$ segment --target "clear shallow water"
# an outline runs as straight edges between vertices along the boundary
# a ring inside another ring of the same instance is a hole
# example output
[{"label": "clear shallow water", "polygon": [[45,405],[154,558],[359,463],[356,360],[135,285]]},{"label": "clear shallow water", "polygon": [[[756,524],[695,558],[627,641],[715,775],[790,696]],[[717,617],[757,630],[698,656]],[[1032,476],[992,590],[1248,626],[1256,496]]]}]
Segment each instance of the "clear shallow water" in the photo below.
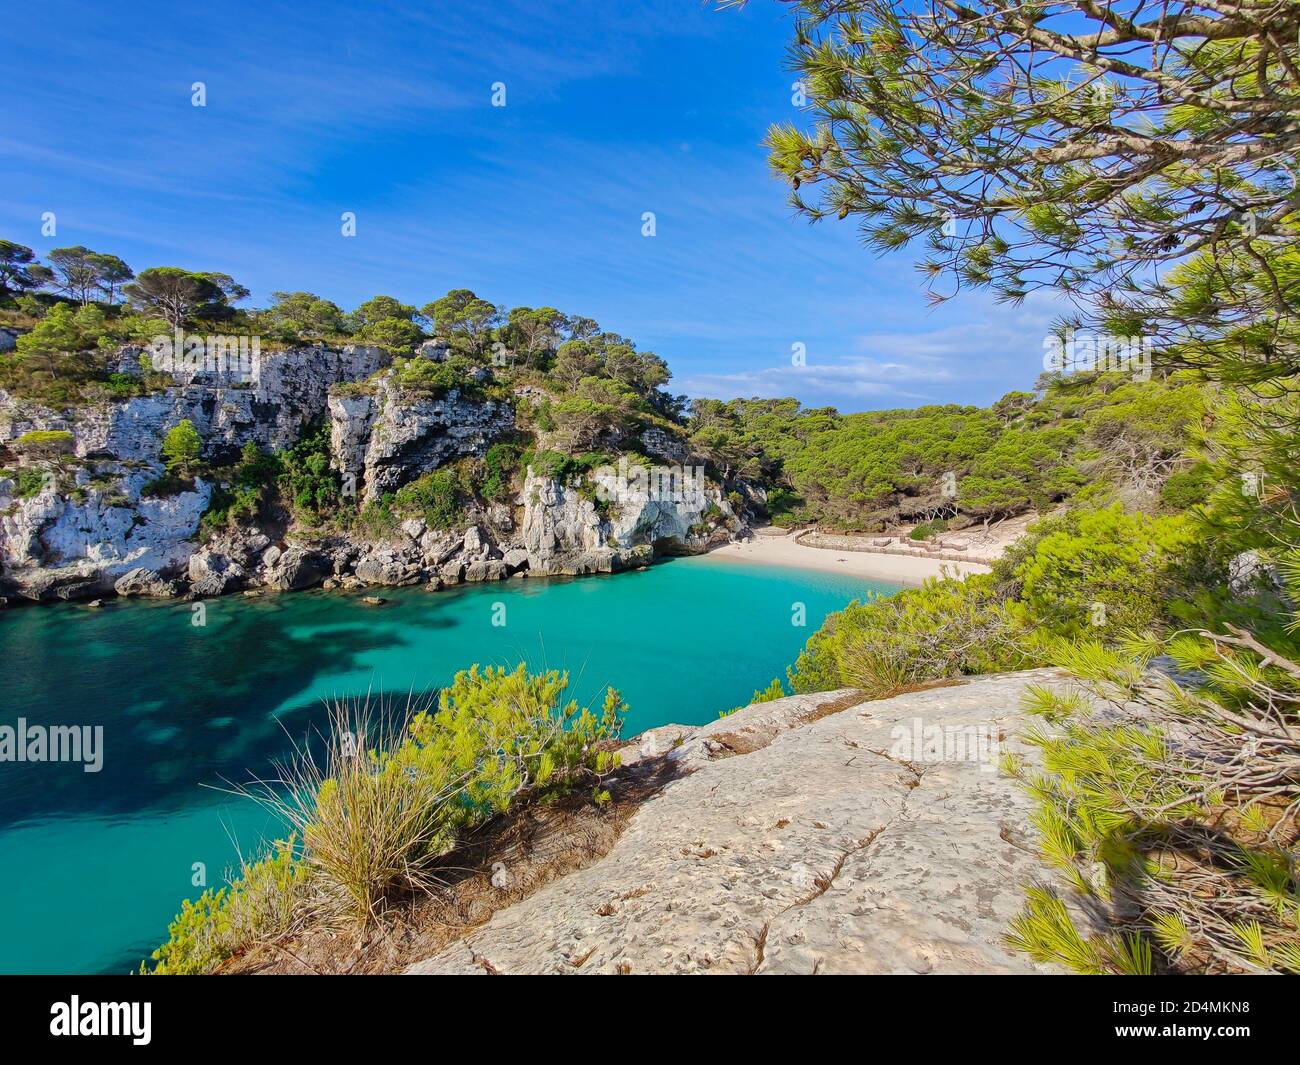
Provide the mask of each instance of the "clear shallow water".
[{"label": "clear shallow water", "polygon": [[[219,884],[239,853],[253,853],[277,828],[255,804],[211,789],[265,775],[296,739],[323,724],[322,699],[332,696],[434,688],[474,662],[569,670],[571,697],[598,705],[607,684],[619,688],[630,706],[624,735],[669,722],[704,724],[780,675],[826,615],[858,597],[895,590],[888,585],[830,574],[695,557],[611,577],[515,581],[429,593],[420,588],[385,590],[386,606],[366,606],[357,595],[311,592],[249,600],[234,598],[207,601],[207,626],[192,626],[190,603],[118,603],[97,611],[74,605],[0,611],[0,724],[104,725],[104,765],[99,773],[84,773],[80,765],[0,763],[0,972],[118,972],[134,968],[160,941],[181,900],[201,892],[191,883],[194,862],[205,863],[208,884]],[[795,602],[806,605],[806,628],[790,623]],[[497,603],[505,605],[505,627],[491,625]]]}]

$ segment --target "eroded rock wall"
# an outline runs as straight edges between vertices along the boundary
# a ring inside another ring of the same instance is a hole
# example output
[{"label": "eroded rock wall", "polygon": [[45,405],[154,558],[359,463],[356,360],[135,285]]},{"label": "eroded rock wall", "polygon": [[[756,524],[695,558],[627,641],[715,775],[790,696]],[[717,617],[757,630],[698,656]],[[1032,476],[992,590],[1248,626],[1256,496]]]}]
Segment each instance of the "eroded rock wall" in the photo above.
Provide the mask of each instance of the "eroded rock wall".
[{"label": "eroded rock wall", "polygon": [[[168,430],[186,418],[196,426],[208,462],[231,462],[250,441],[271,452],[288,448],[311,425],[323,420],[328,428],[331,464],[362,507],[459,458],[483,458],[494,442],[516,437],[516,409],[510,399],[452,388],[441,395],[402,388],[386,354],[377,348],[312,346],[260,355],[248,384],[229,384],[194,374],[155,394],[60,412],[0,394],[0,446],[11,445],[29,431],[65,430],[73,437],[56,482],[38,490],[0,478],[0,593],[42,599],[117,593],[218,595],[243,589],[294,590],[317,585],[351,587],[496,580],[518,575],[572,575],[613,572],[649,563],[657,552],[696,553],[745,529],[718,484],[672,474],[667,491],[657,482],[627,484],[627,462],[563,481],[527,472],[523,489],[513,501],[470,505],[456,529],[433,529],[415,517],[382,534],[299,528],[285,517],[275,527],[226,529],[199,544],[199,524],[215,489],[200,477],[191,491],[157,497],[145,488],[164,473],[160,446]],[[686,458],[680,441],[657,429],[649,441],[666,461]],[[124,372],[139,363],[138,349],[124,349],[118,361]]]},{"label": "eroded rock wall", "polygon": [[393,376],[386,374],[365,391],[344,391],[330,397],[328,402],[333,466],[354,480],[359,497],[366,503],[456,459],[485,454],[490,444],[516,428],[513,408],[506,401],[468,397],[455,388],[440,397],[402,392]]}]

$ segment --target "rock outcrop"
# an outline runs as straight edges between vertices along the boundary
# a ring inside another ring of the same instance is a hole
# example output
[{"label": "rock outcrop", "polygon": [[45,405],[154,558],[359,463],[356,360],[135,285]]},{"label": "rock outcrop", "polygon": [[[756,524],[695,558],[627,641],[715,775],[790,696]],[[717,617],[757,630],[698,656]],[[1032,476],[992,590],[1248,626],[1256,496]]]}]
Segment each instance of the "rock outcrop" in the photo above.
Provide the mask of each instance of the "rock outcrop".
[{"label": "rock outcrop", "polygon": [[[276,590],[496,581],[510,576],[609,573],[649,563],[657,553],[699,552],[745,528],[720,486],[680,465],[687,455],[683,438],[653,426],[625,443],[674,462],[650,479],[629,478],[628,462],[561,480],[528,473],[518,498],[470,504],[456,529],[430,529],[424,519],[408,517],[396,528],[368,534],[344,527],[299,528],[288,513],[266,516],[259,527],[207,529],[200,544],[200,522],[218,486],[200,479],[181,492],[166,477],[160,448],[167,431],[187,419],[199,433],[204,461],[216,467],[233,462],[248,443],[272,452],[289,448],[315,423],[329,428],[329,461],[342,480],[342,494],[363,506],[385,498],[413,480],[462,459],[483,459],[494,442],[519,434],[515,403],[539,404],[548,394],[523,385],[510,398],[489,387],[491,373],[482,367],[465,387],[434,391],[403,387],[388,355],[378,348],[309,346],[254,355],[247,381],[220,380],[194,372],[151,394],[57,411],[0,392],[0,452],[10,452],[21,466],[13,476],[0,472],[0,591],[35,600],[105,595],[154,596],[185,592],[198,598],[257,588]],[[30,459],[19,440],[28,433],[68,433],[57,454]],[[111,363],[122,373],[141,373],[141,349],[126,346]],[[446,355],[435,345],[421,353],[435,362]]]},{"label": "rock outcrop", "polygon": [[164,580],[158,573],[144,567],[138,567],[129,571],[115,581],[114,590],[120,597],[170,598],[179,594],[179,582],[172,580]]},{"label": "rock outcrop", "polygon": [[73,433],[77,457],[109,456],[123,463],[159,463],[163,434],[183,419],[191,420],[204,442],[204,456],[211,459],[233,458],[245,443],[254,442],[271,451],[286,448],[298,439],[303,427],[324,415],[330,387],[365,379],[383,367],[389,358],[381,348],[349,345],[338,349],[313,346],[261,353],[254,358],[249,381],[222,385],[212,383],[196,375],[160,392],[123,401],[76,409],[75,415],[19,400],[0,390],[0,443],[40,430],[65,430]]},{"label": "rock outcrop", "polygon": [[524,508],[522,548],[527,552],[529,572],[541,574],[574,574],[615,571],[648,561],[657,545],[686,553],[706,550],[717,529],[704,520],[711,510],[722,521],[739,522],[718,485],[694,484],[661,491],[655,486],[637,485],[615,471],[596,470],[591,476],[590,493],[584,494],[577,486],[534,474],[530,469],[520,499]]},{"label": "rock outcrop", "polygon": [[[222,385],[193,374],[161,392],[59,412],[0,392],[0,448],[36,430],[71,433],[69,464],[75,484],[70,492],[63,477],[21,497],[13,480],[0,478],[0,557],[6,585],[30,600],[114,592],[117,581],[135,569],[157,575],[163,587],[172,575],[185,575],[196,595],[218,595],[242,582],[244,561],[230,561],[212,550],[196,560],[198,525],[211,497],[212,486],[198,479],[193,490],[154,496],[146,488],[162,474],[161,443],[168,429],[188,418],[203,441],[204,457],[213,462],[230,460],[250,441],[272,451],[294,444],[306,426],[324,416],[330,387],[370,377],[390,360],[382,348],[353,346],[337,349],[313,346],[256,354],[247,382]],[[129,348],[120,353],[121,369],[138,364],[139,349]],[[132,580],[124,594],[145,594],[152,581]]]},{"label": "rock outcrop", "polygon": [[113,464],[99,475],[98,483],[85,482],[73,493],[61,496],[51,484],[32,496],[15,498],[13,481],[0,480],[0,559],[11,582],[19,584],[20,594],[37,600],[76,577],[85,582],[84,595],[110,592],[116,579],[139,567],[159,574],[183,567],[196,546],[193,539],[210,494],[210,486],[199,480],[193,490],[158,499],[141,494],[151,472]]},{"label": "rock outcrop", "polygon": [[1021,910],[1028,881],[1052,877],[1036,851],[1029,796],[996,766],[1004,750],[1033,761],[1035,751],[1019,738],[1030,719],[1018,709],[1026,684],[1066,682],[1055,669],[965,680],[881,701],[866,701],[849,691],[794,697],[753,705],[701,728],[667,726],[651,731],[624,750],[628,763],[667,761],[675,775],[635,813],[608,855],[504,909],[437,955],[408,968],[409,973],[1039,973],[1057,971],[1012,952],[1003,942],[1010,920]]},{"label": "rock outcrop", "polygon": [[484,453],[492,441],[515,429],[514,410],[504,401],[466,397],[456,388],[439,397],[401,391],[393,374],[387,374],[366,389],[342,392],[329,397],[329,412],[333,465],[346,477],[352,478],[361,499],[366,503],[456,459]]}]

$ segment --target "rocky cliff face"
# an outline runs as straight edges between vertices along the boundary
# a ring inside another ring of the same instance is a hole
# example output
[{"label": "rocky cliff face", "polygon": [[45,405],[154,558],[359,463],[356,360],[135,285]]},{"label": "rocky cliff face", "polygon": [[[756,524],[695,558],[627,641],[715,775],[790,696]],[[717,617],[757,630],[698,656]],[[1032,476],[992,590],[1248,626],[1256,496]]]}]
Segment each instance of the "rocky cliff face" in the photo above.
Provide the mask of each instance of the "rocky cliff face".
[{"label": "rocky cliff face", "polygon": [[[77,457],[110,457],[120,462],[159,463],[162,434],[185,418],[192,421],[204,442],[206,459],[231,458],[245,443],[254,442],[271,451],[286,448],[298,438],[304,426],[324,414],[330,387],[367,378],[388,362],[386,352],[376,347],[348,346],[338,350],[312,346],[256,355],[248,383],[222,385],[209,383],[196,374],[159,393],[65,412],[18,400],[0,390],[0,445],[32,431],[65,430],[73,433]],[[122,357],[122,367],[132,367],[141,351],[127,348]]]},{"label": "rocky cliff face", "polygon": [[157,575],[183,567],[196,546],[193,539],[210,494],[210,486],[200,482],[194,492],[183,492],[167,498],[142,498],[141,488],[152,475],[146,470],[122,468],[103,476],[100,485],[89,484],[84,470],[77,497],[59,494],[48,486],[32,497],[15,501],[13,480],[0,479],[0,561],[22,594],[33,599],[86,597],[110,592],[119,577],[139,568]]},{"label": "rocky cliff face", "polygon": [[[725,526],[709,526],[704,517],[712,510],[725,522],[739,521],[718,485],[704,484],[660,493],[655,487],[630,484],[616,471],[597,471],[591,476],[589,494],[554,480],[529,474],[520,499],[524,506],[522,549],[527,550],[530,570],[539,573],[608,572],[629,558],[644,556],[657,545],[671,544],[674,551],[704,551],[715,537],[729,538]],[[590,569],[574,569],[585,564]]]},{"label": "rocky cliff face", "polygon": [[[289,527],[228,529],[199,544],[199,525],[215,487],[199,477],[192,491],[152,498],[146,487],[164,472],[160,443],[168,430],[187,418],[201,435],[205,461],[227,463],[250,441],[271,452],[288,448],[314,422],[328,424],[331,464],[361,504],[373,502],[421,476],[464,457],[483,457],[492,443],[517,430],[513,403],[453,389],[439,395],[402,390],[382,349],[351,347],[306,347],[260,355],[248,384],[223,384],[194,375],[152,395],[60,412],[0,394],[0,451],[30,432],[58,430],[72,435],[59,477],[34,487],[0,475],[0,593],[37,600],[104,595],[217,595],[241,589],[292,590],[319,585],[350,587],[493,580],[518,575],[605,573],[648,563],[656,550],[698,551],[745,528],[717,485],[699,480],[661,492],[653,485],[628,487],[613,470],[588,476],[584,487],[528,473],[522,492],[511,502],[472,506],[457,529],[431,529],[415,518],[377,539]],[[645,448],[675,461],[685,457],[681,443],[663,430],[651,430]],[[124,349],[118,361],[124,372],[138,365],[139,349]]]},{"label": "rocky cliff face", "polygon": [[514,412],[508,403],[497,400],[473,400],[454,388],[441,397],[402,394],[392,374],[386,375],[367,390],[334,395],[329,400],[331,446],[335,468],[354,479],[361,498],[367,503],[457,458],[484,454],[489,444],[515,428]]},{"label": "rocky cliff face", "polygon": [[[183,419],[191,420],[203,441],[205,458],[216,461],[234,456],[245,443],[254,442],[272,451],[292,445],[306,425],[323,415],[331,386],[368,377],[389,360],[380,348],[350,346],[337,350],[314,346],[255,355],[248,384],[216,385],[194,375],[159,393],[62,412],[18,400],[0,391],[0,445],[8,445],[30,432],[58,430],[72,434],[70,465],[74,488],[52,482],[20,498],[14,479],[0,479],[0,557],[4,589],[31,599],[82,597],[113,592],[119,579],[137,569],[145,573],[131,584],[134,588],[175,591],[166,577],[184,571],[195,550],[199,524],[213,487],[199,479],[194,490],[162,498],[148,498],[143,489],[163,472],[160,451],[164,433]],[[121,368],[136,366],[140,351],[128,348],[119,354]]]},{"label": "rocky cliff face", "polygon": [[[640,807],[606,856],[503,909],[446,949],[406,970],[412,974],[617,973],[1046,973],[1060,971],[1015,954],[1003,942],[1009,923],[1023,906],[1025,885],[1054,875],[1037,854],[1031,800],[1014,780],[997,771],[999,753],[1015,753],[1035,765],[1036,751],[1020,739],[1031,719],[1018,708],[1027,684],[1066,684],[1055,669],[971,679],[886,700],[866,702],[850,691],[800,696],[754,705],[700,728],[665,726],[645,734],[625,751],[625,762],[671,778]],[[502,875],[526,880],[529,856],[521,854]],[[1080,929],[1094,927],[1080,914]]]}]

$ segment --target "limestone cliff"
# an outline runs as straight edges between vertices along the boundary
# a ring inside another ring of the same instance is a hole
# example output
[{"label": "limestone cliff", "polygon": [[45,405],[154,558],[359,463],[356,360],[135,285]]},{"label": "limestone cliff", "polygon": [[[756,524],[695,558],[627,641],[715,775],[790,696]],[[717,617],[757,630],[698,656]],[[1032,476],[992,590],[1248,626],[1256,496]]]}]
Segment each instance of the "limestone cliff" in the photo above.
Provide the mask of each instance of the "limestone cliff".
[{"label": "limestone cliff", "polygon": [[[234,456],[245,443],[252,442],[274,451],[292,445],[306,425],[324,413],[330,388],[338,384],[366,379],[389,360],[381,348],[350,345],[337,350],[315,345],[257,354],[247,383],[216,384],[197,374],[179,378],[177,385],[149,395],[61,411],[18,399],[0,390],[0,445],[33,430],[67,430],[75,436],[75,454],[82,458],[109,458],[120,463],[158,464],[164,431],[186,418],[193,423],[204,441],[206,458],[218,460]],[[136,348],[125,348],[120,354],[121,367],[130,373],[141,352]]]},{"label": "limestone cliff", "polygon": [[[196,374],[152,395],[58,411],[0,393],[0,448],[32,432],[61,431],[70,434],[72,491],[52,477],[34,493],[20,494],[13,478],[0,478],[0,574],[4,589],[30,599],[85,597],[113,592],[119,579],[138,570],[131,583],[138,591],[175,592],[167,577],[183,574],[196,549],[199,523],[213,487],[199,478],[193,490],[158,499],[145,495],[145,486],[162,474],[161,443],[167,429],[188,418],[203,440],[205,458],[215,462],[235,456],[250,441],[272,451],[292,445],[306,425],[323,414],[330,387],[369,376],[388,361],[379,348],[348,346],[338,350],[315,346],[257,354],[249,384],[218,385]],[[123,368],[136,365],[140,351],[129,347],[118,354]]]},{"label": "limestone cliff", "polygon": [[[524,509],[522,547],[527,553],[530,570],[537,573],[607,572],[649,557],[657,545],[671,543],[674,550],[703,551],[714,537],[728,538],[728,529],[740,521],[717,484],[701,485],[664,493],[629,482],[612,469],[595,471],[590,478],[591,493],[585,494],[574,486],[529,473],[520,499]],[[712,510],[722,521],[710,527],[705,518]]]},{"label": "limestone cliff", "polygon": [[[492,373],[481,367],[474,382],[436,392],[404,389],[381,348],[354,346],[333,349],[318,345],[256,354],[248,381],[225,384],[196,373],[144,396],[56,410],[0,393],[0,458],[22,461],[18,441],[29,433],[65,432],[70,439],[57,477],[42,476],[37,465],[28,465],[26,483],[0,472],[0,595],[38,600],[105,595],[218,595],[241,589],[292,590],[320,585],[345,587],[492,580],[519,574],[554,575],[611,572],[648,563],[657,551],[693,552],[745,531],[744,517],[734,511],[720,485],[698,478],[664,492],[627,482],[613,469],[557,479],[525,471],[517,496],[495,503],[470,505],[455,528],[431,529],[418,517],[403,521],[398,529],[373,537],[348,529],[301,528],[288,513],[259,527],[226,528],[200,538],[200,521],[215,492],[201,475],[190,490],[162,496],[148,489],[164,472],[160,443],[169,429],[186,419],[196,426],[208,464],[230,463],[249,442],[271,452],[291,447],[309,426],[323,423],[329,431],[329,462],[360,507],[378,501],[420,477],[460,459],[483,457],[494,442],[518,436],[517,405],[537,402],[528,390],[486,389]],[[650,428],[640,446],[675,463],[687,460],[683,440],[661,429]],[[139,374],[140,350],[126,347],[116,355],[120,370]]]},{"label": "limestone cliff", "polygon": [[383,376],[369,388],[331,396],[328,403],[334,468],[355,479],[362,501],[369,502],[459,457],[483,454],[490,443],[515,428],[514,412],[508,403],[498,400],[476,400],[453,388],[440,397],[403,394],[393,374]]}]

